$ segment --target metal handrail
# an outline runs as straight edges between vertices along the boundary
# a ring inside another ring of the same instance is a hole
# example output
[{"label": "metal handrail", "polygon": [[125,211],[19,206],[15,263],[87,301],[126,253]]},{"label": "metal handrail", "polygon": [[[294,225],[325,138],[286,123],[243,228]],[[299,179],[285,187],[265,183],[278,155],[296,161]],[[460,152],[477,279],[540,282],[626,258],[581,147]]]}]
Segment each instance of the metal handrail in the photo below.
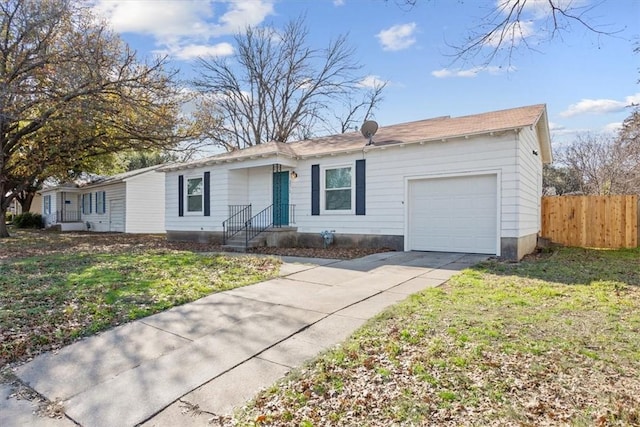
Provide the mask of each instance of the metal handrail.
[{"label": "metal handrail", "polygon": [[245,249],[249,247],[249,242],[259,234],[270,228],[280,228],[291,224],[295,224],[295,205],[287,204],[272,204],[255,215],[251,216],[251,209],[252,205],[230,205],[229,210],[232,214],[228,219],[223,222],[223,244],[226,244],[228,240],[237,234],[245,231]]},{"label": "metal handrail", "polygon": [[232,237],[245,229],[249,220],[250,222],[252,206],[251,204],[248,205],[229,205],[230,217],[222,223],[223,229],[223,245]]},{"label": "metal handrail", "polygon": [[[248,248],[250,241],[261,233],[270,228],[281,228],[283,225],[286,226],[295,222],[295,205],[285,204],[272,204],[255,215],[251,219],[247,224],[245,235],[245,248]],[[286,224],[282,224],[282,220],[286,217]],[[274,220],[275,217],[279,220],[276,224]]]},{"label": "metal handrail", "polygon": [[49,222],[53,224],[61,223],[76,222],[82,222],[81,211],[77,210],[58,210],[48,215],[45,215]]}]

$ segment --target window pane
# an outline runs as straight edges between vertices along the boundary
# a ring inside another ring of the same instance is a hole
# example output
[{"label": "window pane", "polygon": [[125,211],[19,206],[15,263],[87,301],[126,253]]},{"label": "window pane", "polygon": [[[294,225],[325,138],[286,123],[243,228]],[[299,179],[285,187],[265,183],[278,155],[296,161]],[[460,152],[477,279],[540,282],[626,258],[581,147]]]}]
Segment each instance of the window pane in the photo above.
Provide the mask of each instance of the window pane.
[{"label": "window pane", "polygon": [[329,189],[334,188],[351,188],[351,170],[350,166],[345,168],[331,169],[327,169],[325,172],[325,188]]},{"label": "window pane", "polygon": [[105,213],[104,204],[103,205],[104,197],[104,191],[98,191],[100,192],[96,192],[96,213],[101,214]]},{"label": "window pane", "polygon": [[202,196],[198,195],[194,195],[196,196],[188,196],[187,199],[187,210],[190,212],[198,212],[202,211]]},{"label": "window pane", "polygon": [[188,179],[187,182],[187,194],[190,195],[202,195],[203,179],[201,178],[196,178],[194,179]]},{"label": "window pane", "polygon": [[351,210],[351,189],[346,190],[330,190],[326,191],[326,210]]}]

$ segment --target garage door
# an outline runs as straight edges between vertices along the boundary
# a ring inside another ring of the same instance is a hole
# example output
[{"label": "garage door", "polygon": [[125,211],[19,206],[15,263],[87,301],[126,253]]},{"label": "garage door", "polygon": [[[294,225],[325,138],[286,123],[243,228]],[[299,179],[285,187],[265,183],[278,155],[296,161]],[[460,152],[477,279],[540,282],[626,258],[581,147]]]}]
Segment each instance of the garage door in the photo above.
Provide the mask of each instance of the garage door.
[{"label": "garage door", "polygon": [[413,250],[497,254],[497,175],[471,176],[438,178],[409,181],[408,202],[408,249]]},{"label": "garage door", "polygon": [[109,206],[109,218],[110,224],[109,230],[113,232],[125,232],[125,214],[124,199],[116,199],[110,201]]}]

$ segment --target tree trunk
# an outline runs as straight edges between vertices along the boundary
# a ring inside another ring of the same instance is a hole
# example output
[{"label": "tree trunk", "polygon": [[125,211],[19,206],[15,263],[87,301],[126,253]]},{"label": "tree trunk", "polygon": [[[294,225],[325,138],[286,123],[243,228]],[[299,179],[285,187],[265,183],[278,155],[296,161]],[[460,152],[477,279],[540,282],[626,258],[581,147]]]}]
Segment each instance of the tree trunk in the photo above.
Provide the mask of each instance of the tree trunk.
[{"label": "tree trunk", "polygon": [[29,212],[34,198],[37,190],[29,191],[24,190],[17,198],[17,199],[21,206],[22,213],[24,213]]},{"label": "tree trunk", "polygon": [[6,212],[9,206],[11,201],[10,197],[6,197],[7,193],[6,184],[4,180],[0,176],[0,238],[10,237],[6,224]]},{"label": "tree trunk", "polygon": [[0,238],[3,238],[10,237],[6,224],[6,208],[0,206]]}]

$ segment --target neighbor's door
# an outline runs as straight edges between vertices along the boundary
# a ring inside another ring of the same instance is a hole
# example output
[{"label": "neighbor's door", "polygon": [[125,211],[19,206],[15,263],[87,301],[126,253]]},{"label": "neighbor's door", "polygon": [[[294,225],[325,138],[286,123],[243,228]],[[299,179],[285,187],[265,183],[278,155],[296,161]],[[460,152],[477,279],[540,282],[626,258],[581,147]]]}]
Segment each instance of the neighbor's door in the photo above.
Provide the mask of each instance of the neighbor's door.
[{"label": "neighbor's door", "polygon": [[278,226],[289,225],[289,171],[284,171],[282,172],[273,172],[273,222],[274,226]]},{"label": "neighbor's door", "polygon": [[125,232],[125,212],[124,199],[115,199],[109,201],[109,231],[116,232]]}]

